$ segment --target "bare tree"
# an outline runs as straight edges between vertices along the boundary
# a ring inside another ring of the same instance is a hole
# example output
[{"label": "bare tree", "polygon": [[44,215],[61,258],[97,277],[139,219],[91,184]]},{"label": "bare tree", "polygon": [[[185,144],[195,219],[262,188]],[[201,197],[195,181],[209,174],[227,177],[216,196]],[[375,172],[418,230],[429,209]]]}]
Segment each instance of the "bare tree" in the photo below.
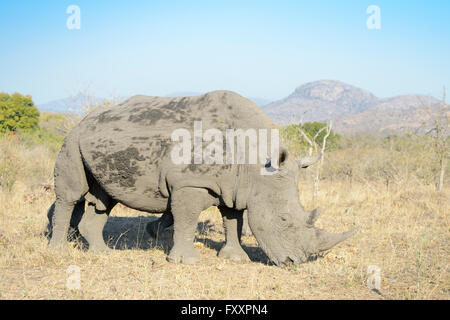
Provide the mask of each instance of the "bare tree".
[{"label": "bare tree", "polygon": [[314,180],[314,203],[317,199],[317,198],[319,190],[320,172],[323,165],[326,146],[326,143],[329,136],[331,132],[332,126],[332,121],[330,120],[326,127],[324,127],[315,135],[314,140],[317,138],[321,131],[325,130],[326,128],[326,133],[324,137],[322,142],[322,146],[320,154],[320,159],[319,163],[316,167],[316,172]]},{"label": "bare tree", "polygon": [[314,140],[313,140],[309,138],[301,128],[301,123],[298,129],[299,131],[299,132],[307,142],[309,145],[310,146],[309,149],[308,155],[311,156],[312,156],[313,152],[313,147],[316,151],[317,149],[317,145],[314,138]]},{"label": "bare tree", "polygon": [[91,88],[91,84],[89,83],[80,90],[75,95],[71,94],[70,96],[71,104],[69,107],[70,110],[77,113],[86,114],[94,110],[99,107],[103,107],[112,105],[119,102],[124,99],[120,98],[122,97],[112,95],[108,98],[100,98],[96,96]]},{"label": "bare tree", "polygon": [[298,128],[299,132],[307,142],[309,145],[309,150],[308,152],[309,156],[313,156],[313,148],[316,155],[318,152],[318,146],[317,139],[324,130],[326,132],[323,138],[322,145],[320,151],[320,159],[318,164],[316,167],[315,174],[313,175],[314,183],[314,188],[313,199],[316,203],[319,190],[320,173],[323,165],[326,146],[327,140],[331,132],[332,128],[332,122],[331,119],[326,126],[322,128],[315,134],[313,138],[309,138],[307,134],[303,131],[301,122]]},{"label": "bare tree", "polygon": [[66,105],[66,108],[72,113],[66,117],[67,121],[65,125],[65,129],[68,133],[82,118],[84,116],[99,107],[106,107],[111,106],[118,103],[124,99],[121,97],[116,95],[112,95],[108,98],[99,98],[95,95],[93,90],[91,88],[91,82],[84,86],[75,94],[70,94],[69,100]]},{"label": "bare tree", "polygon": [[449,124],[450,122],[449,117],[448,106],[446,103],[446,91],[444,86],[442,103],[439,112],[434,116],[433,123],[433,127],[427,134],[431,136],[433,140],[432,146],[435,154],[436,154],[439,167],[439,173],[438,180],[436,184],[436,191],[442,191],[444,184],[444,179],[447,163],[449,156],[449,147],[448,143],[449,131]]}]

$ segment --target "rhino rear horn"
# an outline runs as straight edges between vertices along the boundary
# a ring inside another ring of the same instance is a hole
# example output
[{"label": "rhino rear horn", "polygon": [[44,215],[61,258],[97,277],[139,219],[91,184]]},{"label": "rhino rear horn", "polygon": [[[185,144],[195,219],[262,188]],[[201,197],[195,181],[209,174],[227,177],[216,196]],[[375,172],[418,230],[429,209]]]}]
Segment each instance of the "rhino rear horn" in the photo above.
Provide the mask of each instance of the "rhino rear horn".
[{"label": "rhino rear horn", "polygon": [[306,168],[316,163],[320,158],[320,156],[307,156],[309,157],[297,158],[296,160],[300,168]]},{"label": "rhino rear horn", "polygon": [[357,232],[360,228],[359,226],[355,228],[346,232],[339,234],[332,234],[327,232],[323,230],[318,230],[317,237],[317,251],[320,252],[326,251],[330,249],[339,243],[349,238]]}]

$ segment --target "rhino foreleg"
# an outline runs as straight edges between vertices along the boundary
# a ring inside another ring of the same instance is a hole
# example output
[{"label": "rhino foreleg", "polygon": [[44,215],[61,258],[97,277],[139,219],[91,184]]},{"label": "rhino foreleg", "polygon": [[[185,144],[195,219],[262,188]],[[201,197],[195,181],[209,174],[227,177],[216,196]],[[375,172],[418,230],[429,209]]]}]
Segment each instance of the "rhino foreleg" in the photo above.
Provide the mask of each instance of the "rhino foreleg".
[{"label": "rhino foreleg", "polygon": [[174,192],[171,196],[171,206],[174,222],[174,237],[173,235],[174,244],[167,258],[168,262],[191,264],[198,262],[200,258],[199,253],[194,249],[193,244],[198,218],[201,212],[211,206],[218,204],[218,200],[206,189],[185,187]]},{"label": "rhino foreleg", "polygon": [[248,255],[246,254],[241,245],[240,242],[242,232],[243,222],[243,211],[236,210],[225,207],[218,207],[222,215],[223,219],[226,240],[225,244],[219,252],[218,256],[239,262],[245,261],[249,261]]},{"label": "rhino foreleg", "polygon": [[252,232],[249,226],[248,221],[248,213],[246,209],[243,213],[243,221],[242,230],[242,234],[248,236],[252,235]]}]

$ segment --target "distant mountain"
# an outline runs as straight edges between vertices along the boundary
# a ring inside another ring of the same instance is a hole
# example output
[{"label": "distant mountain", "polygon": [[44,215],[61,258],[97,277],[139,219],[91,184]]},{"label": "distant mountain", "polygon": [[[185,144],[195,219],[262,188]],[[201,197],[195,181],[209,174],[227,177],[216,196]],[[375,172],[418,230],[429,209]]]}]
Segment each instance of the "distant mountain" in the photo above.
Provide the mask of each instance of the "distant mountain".
[{"label": "distant mountain", "polygon": [[263,108],[265,108],[269,103],[270,105],[271,100],[265,99],[266,98],[249,97],[249,99],[256,103],[259,106]]},{"label": "distant mountain", "polygon": [[[334,118],[336,132],[346,133],[364,131],[380,132],[392,130],[397,131],[420,125],[426,114],[433,112],[433,108],[439,105],[440,101],[430,96],[420,95],[408,95],[382,99],[378,98],[368,91],[337,81],[325,80],[308,83],[296,88],[294,92],[284,99],[273,102],[264,107],[265,112],[276,122],[282,124],[290,123],[293,119],[297,122],[301,120],[306,121],[326,121]],[[432,106],[430,110],[425,109]]]},{"label": "distant mountain", "polygon": [[433,97],[429,96],[421,95],[405,95],[403,96],[399,96],[391,98],[379,99],[374,107],[375,108],[381,110],[393,110],[391,109],[400,110],[405,110],[413,108],[421,108],[436,105],[441,102]]},{"label": "distant mountain", "polygon": [[70,107],[68,106],[74,106],[74,104],[71,98],[64,98],[62,99],[54,100],[46,103],[37,105],[38,109],[45,111],[58,113],[62,113],[69,112]]},{"label": "distant mountain", "polygon": [[[81,93],[73,97],[69,97],[51,101],[43,104],[37,105],[37,108],[43,111],[53,112],[58,113],[77,113],[81,111],[80,106],[84,104],[86,99]],[[88,97],[89,101],[93,104],[99,104],[101,103],[106,99],[98,97]]]},{"label": "distant mountain", "polygon": [[444,116],[450,117],[450,110],[444,112],[441,107],[436,105],[431,107],[412,107],[408,109],[401,108],[395,109],[388,109],[374,108],[355,114],[345,115],[334,120],[334,128],[336,132],[347,134],[362,132],[384,135],[409,132],[424,133],[430,130],[434,119]]}]

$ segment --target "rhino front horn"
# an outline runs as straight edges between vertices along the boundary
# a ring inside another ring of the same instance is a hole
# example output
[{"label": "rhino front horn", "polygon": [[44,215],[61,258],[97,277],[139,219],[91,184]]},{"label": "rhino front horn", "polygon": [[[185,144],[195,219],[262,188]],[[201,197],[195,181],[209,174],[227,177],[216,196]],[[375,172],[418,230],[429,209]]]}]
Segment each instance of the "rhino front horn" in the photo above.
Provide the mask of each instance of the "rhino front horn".
[{"label": "rhino front horn", "polygon": [[357,232],[360,228],[359,226],[349,231],[339,234],[332,234],[327,232],[323,230],[318,230],[317,235],[317,251],[320,252],[326,251],[330,249],[339,243],[349,238]]},{"label": "rhino front horn", "polygon": [[310,157],[297,158],[296,160],[300,168],[306,168],[314,164],[318,161],[319,161],[320,157],[320,156],[308,156]]}]

